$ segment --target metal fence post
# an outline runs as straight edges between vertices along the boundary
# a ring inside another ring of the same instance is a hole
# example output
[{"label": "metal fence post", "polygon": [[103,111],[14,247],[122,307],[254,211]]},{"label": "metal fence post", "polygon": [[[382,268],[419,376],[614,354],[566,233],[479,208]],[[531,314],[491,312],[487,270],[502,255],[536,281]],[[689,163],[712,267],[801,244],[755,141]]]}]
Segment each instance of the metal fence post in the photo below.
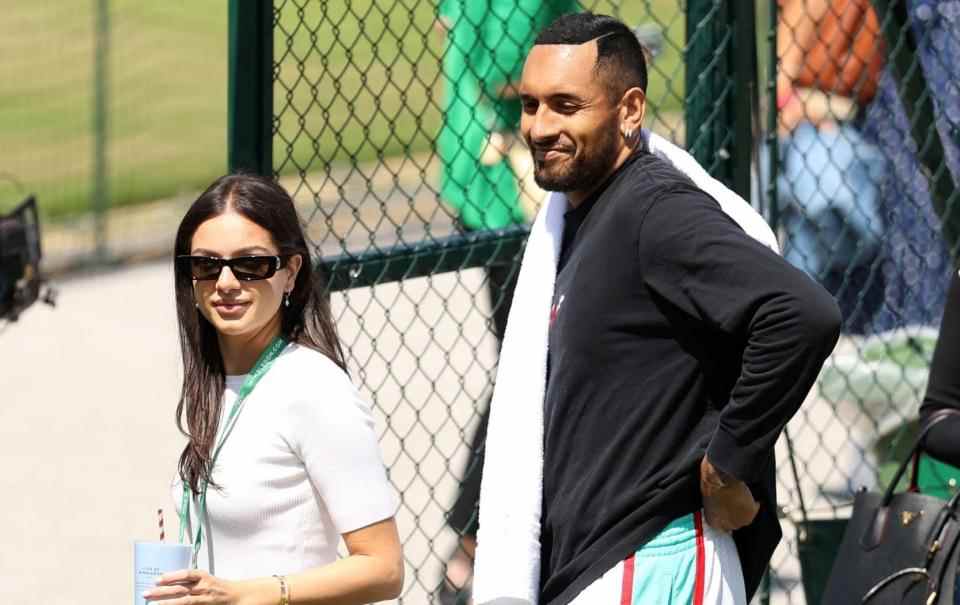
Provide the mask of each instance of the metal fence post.
[{"label": "metal fence post", "polygon": [[777,106],[777,77],[779,70],[779,58],[777,54],[778,37],[777,33],[779,14],[779,5],[778,0],[769,0],[768,11],[768,31],[767,36],[769,53],[767,65],[767,95],[768,101],[766,137],[766,152],[768,163],[765,188],[766,192],[766,219],[775,233],[779,229],[780,215],[777,180],[779,172],[779,141],[778,137],[779,119],[779,114]]},{"label": "metal fence post", "polygon": [[717,0],[690,0],[688,4],[687,25],[685,116],[688,147],[693,156],[717,178],[723,181],[745,198],[750,198],[750,172],[753,144],[751,97],[756,83],[756,59],[755,14],[752,3]]},{"label": "metal fence post", "polygon": [[687,9],[686,30],[686,74],[684,110],[687,146],[690,152],[696,159],[716,176],[715,165],[716,133],[710,118],[713,107],[714,92],[716,79],[712,77],[711,63],[715,60],[714,53],[720,50],[717,43],[716,31],[712,24],[711,12],[716,11],[716,3],[712,0],[689,0]]},{"label": "metal fence post", "polygon": [[231,172],[239,170],[251,171],[263,175],[272,175],[273,65],[273,3],[256,0],[230,0],[229,7],[228,157],[228,168]]},{"label": "metal fence post", "polygon": [[735,2],[728,5],[727,24],[734,32],[730,56],[734,90],[730,93],[732,141],[728,146],[730,150],[731,171],[730,180],[733,189],[749,202],[751,198],[751,168],[755,146],[755,136],[760,136],[760,132],[754,133],[753,111],[759,111],[759,107],[754,107],[753,100],[758,97],[758,74],[756,16],[754,2]]},{"label": "metal fence post", "polygon": [[93,155],[92,209],[94,214],[94,258],[100,262],[105,261],[107,256],[106,214],[108,203],[107,158],[106,148],[108,132],[108,74],[110,26],[109,21],[109,0],[96,0],[96,19],[94,63]]}]

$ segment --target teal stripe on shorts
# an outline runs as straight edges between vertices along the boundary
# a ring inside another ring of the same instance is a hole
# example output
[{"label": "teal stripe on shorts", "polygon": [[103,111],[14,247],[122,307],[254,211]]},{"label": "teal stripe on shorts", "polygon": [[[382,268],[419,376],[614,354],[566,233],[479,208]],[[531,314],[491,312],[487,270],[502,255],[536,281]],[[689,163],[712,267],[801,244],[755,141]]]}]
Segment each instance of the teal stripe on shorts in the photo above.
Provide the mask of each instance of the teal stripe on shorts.
[{"label": "teal stripe on shorts", "polygon": [[688,514],[673,521],[650,541],[637,551],[632,559],[633,567],[633,587],[631,605],[689,605],[695,602],[698,551],[696,522],[693,514]]}]

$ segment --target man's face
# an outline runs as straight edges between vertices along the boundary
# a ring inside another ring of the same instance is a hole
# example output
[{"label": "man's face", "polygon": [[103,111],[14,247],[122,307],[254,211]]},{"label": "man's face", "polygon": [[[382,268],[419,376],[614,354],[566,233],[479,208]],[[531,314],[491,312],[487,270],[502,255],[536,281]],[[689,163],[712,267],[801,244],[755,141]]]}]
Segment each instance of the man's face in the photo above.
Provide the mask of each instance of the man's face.
[{"label": "man's face", "polygon": [[535,181],[544,190],[587,194],[612,172],[622,145],[619,134],[618,103],[611,99],[601,75],[596,73],[597,46],[595,40],[579,45],[537,45],[532,48],[524,66],[520,87],[523,110],[521,121],[521,131],[533,155]]}]

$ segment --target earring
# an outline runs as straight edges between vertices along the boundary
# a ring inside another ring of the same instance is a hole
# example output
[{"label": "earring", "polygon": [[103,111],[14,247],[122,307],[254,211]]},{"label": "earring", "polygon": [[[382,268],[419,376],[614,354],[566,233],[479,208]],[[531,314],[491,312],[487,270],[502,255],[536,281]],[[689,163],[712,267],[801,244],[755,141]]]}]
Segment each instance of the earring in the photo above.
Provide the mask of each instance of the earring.
[{"label": "earring", "polygon": [[285,307],[289,307],[290,305],[290,293],[285,291],[283,299],[284,297],[283,303]]},{"label": "earring", "polygon": [[622,132],[625,142],[629,143],[630,144],[632,140],[633,136],[633,132],[632,129],[627,129]]}]

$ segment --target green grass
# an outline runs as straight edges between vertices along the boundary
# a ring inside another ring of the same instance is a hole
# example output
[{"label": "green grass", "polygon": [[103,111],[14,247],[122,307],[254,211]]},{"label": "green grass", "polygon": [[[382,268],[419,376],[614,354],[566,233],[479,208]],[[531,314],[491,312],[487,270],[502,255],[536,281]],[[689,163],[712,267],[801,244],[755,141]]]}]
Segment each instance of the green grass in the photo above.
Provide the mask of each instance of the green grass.
[{"label": "green grass", "polygon": [[[199,187],[225,169],[226,87],[226,5],[219,0],[194,0],[189,3],[140,2],[133,0],[114,0],[110,2],[108,172],[111,205],[120,205],[159,198]],[[5,16],[0,22],[0,78],[5,84],[0,89],[0,172],[14,177],[28,191],[37,193],[42,213],[47,219],[68,217],[89,210],[93,159],[93,113],[94,2],[70,0],[53,3],[15,0],[5,6]],[[0,210],[16,201],[15,186],[0,182]]]},{"label": "green grass", "polygon": [[[314,33],[302,28],[290,38],[277,31],[275,55],[280,61],[280,80],[288,86],[274,89],[280,135],[274,139],[275,164],[284,173],[322,170],[332,164],[429,151],[441,121],[439,63],[443,39],[432,30],[435,9],[431,0],[330,0],[306,3],[303,21]],[[222,0],[194,0],[187,2],[110,1],[108,164],[110,205],[119,206],[157,199],[201,188],[226,169],[227,6]],[[20,198],[8,175],[38,196],[45,219],[66,219],[91,209],[94,25],[93,4],[87,0],[62,0],[56,3],[11,0],[0,23],[0,144],[0,211],[6,210]],[[682,107],[683,71],[679,48],[684,34],[684,16],[677,0],[622,1],[597,0],[592,9],[621,16],[630,26],[656,20],[666,29],[668,43],[651,71],[648,95],[654,110],[677,111]],[[279,21],[290,31],[302,19],[291,1]]]}]

